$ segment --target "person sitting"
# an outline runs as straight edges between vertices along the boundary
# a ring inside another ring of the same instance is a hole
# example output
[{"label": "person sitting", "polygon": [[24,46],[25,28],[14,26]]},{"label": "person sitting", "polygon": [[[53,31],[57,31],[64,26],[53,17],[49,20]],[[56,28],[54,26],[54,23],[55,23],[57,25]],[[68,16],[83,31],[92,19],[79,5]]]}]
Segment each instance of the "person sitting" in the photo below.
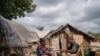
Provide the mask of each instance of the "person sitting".
[{"label": "person sitting", "polygon": [[68,49],[66,50],[61,49],[61,52],[67,52],[71,54],[73,54],[77,53],[79,46],[74,40],[73,37],[69,36],[71,37],[68,37],[68,43],[71,45],[68,45]]}]

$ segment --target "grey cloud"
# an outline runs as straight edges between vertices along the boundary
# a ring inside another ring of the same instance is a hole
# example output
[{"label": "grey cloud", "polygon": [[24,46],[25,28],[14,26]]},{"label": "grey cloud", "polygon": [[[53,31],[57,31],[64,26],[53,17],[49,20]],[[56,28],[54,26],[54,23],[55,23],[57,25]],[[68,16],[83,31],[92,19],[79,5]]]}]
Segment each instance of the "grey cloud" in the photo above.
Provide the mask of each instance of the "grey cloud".
[{"label": "grey cloud", "polygon": [[[37,18],[41,18],[40,19],[42,22],[45,21],[43,22],[47,21],[51,21],[59,17],[61,15],[58,15],[61,14],[57,12],[53,13],[55,12],[51,13],[47,12],[49,13],[43,14],[39,13],[31,14],[27,14],[28,17],[32,17],[35,18],[33,17]],[[58,14],[57,14],[57,13],[58,13]]]},{"label": "grey cloud", "polygon": [[90,21],[98,25],[99,27],[100,25],[100,18],[98,19],[97,19]]},{"label": "grey cloud", "polygon": [[55,19],[59,17],[59,14],[53,13],[46,13],[48,14],[43,14],[39,15],[39,17],[46,21],[50,21]]},{"label": "grey cloud", "polygon": [[100,26],[95,26],[97,27],[94,27],[90,28],[92,27],[85,28],[82,30],[88,32],[89,31],[96,32],[100,32]]},{"label": "grey cloud", "polygon": [[[100,32],[100,3],[99,5],[100,0],[94,0],[96,1],[93,0],[90,5],[89,3],[85,8],[83,12],[84,12],[84,16],[80,18],[80,19],[76,22],[81,23],[77,25],[82,25],[84,27],[79,26],[79,28],[83,29],[81,30],[89,31]],[[94,24],[96,24],[96,26],[92,27],[91,26],[87,24],[84,25],[80,24],[85,22],[90,22]]]},{"label": "grey cloud", "polygon": [[37,4],[39,6],[46,6],[44,7],[51,6],[56,6],[58,4],[60,4],[58,3],[64,1],[62,0],[34,0]]},{"label": "grey cloud", "polygon": [[86,21],[91,20],[92,20],[100,18],[100,5],[99,7],[95,7],[89,8],[85,10],[85,14],[86,16],[82,19],[88,20]]},{"label": "grey cloud", "polygon": [[[80,23],[73,24],[72,22],[71,26],[72,25],[78,29],[84,32],[92,31],[93,32],[100,32],[100,27],[97,23],[96,26],[91,27],[92,24],[81,24],[86,22],[82,22]],[[94,22],[94,24],[95,24],[95,23]]]},{"label": "grey cloud", "polygon": [[[34,23],[29,24],[25,21],[24,23],[23,20],[21,21],[22,20],[18,20],[19,22],[20,23],[27,27],[28,25],[28,27],[32,27],[33,29],[37,27],[38,26],[43,26],[47,29],[55,29],[61,25],[63,25],[69,22],[72,26],[73,25],[79,29],[80,29],[84,31],[95,31],[100,32],[99,28],[100,30],[99,23],[100,25],[99,21],[100,17],[99,14],[100,16],[100,7],[99,3],[96,3],[99,1],[100,1],[100,0],[93,0],[92,1],[90,4],[85,5],[83,9],[79,9],[82,8],[84,4],[85,4],[90,0],[32,0],[35,1],[34,4],[36,1],[37,6],[36,11],[35,11],[32,13],[26,13],[26,17],[31,17],[31,19],[36,19],[31,21]],[[59,7],[60,10],[57,9],[53,11],[52,10],[49,12],[49,8],[54,7],[55,7],[60,4],[64,4],[65,5],[64,8],[60,9]],[[86,22],[89,22],[97,25],[93,27],[89,26],[91,25],[85,24],[81,24]],[[40,9],[43,8],[47,10],[48,10],[47,12],[43,13],[43,11],[38,11],[38,9]],[[84,16],[80,18],[81,11],[82,12],[83,12],[85,16]],[[63,20],[58,20],[61,19]]]},{"label": "grey cloud", "polygon": [[90,21],[98,19],[100,19],[100,2],[99,4],[100,0],[94,0],[96,1],[92,1],[91,5],[90,3],[89,6],[86,7],[84,11],[85,16],[81,18],[80,22],[81,20],[81,22],[84,21]]}]

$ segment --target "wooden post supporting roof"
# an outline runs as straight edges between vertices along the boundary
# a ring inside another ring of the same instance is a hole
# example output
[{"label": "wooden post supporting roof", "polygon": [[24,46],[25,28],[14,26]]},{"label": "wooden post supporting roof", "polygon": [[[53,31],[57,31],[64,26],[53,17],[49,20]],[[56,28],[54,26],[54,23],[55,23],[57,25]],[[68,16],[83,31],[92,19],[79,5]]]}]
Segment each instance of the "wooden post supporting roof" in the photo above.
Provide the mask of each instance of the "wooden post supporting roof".
[{"label": "wooden post supporting roof", "polygon": [[[60,36],[61,46],[62,48],[61,49],[67,50],[67,35],[66,35],[63,33],[61,33]],[[67,54],[68,53],[64,52],[63,51],[62,56],[66,56]]]}]

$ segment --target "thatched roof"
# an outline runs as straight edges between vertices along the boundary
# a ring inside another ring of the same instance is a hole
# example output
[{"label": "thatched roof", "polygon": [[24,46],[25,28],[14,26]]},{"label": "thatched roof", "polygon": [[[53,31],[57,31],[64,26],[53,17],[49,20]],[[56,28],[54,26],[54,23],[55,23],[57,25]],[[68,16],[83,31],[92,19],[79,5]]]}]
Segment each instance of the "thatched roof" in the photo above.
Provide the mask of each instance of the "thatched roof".
[{"label": "thatched roof", "polygon": [[33,41],[34,42],[38,42],[39,41],[39,37],[37,33],[35,31],[28,29],[30,33],[32,36],[33,38],[34,36]]},{"label": "thatched roof", "polygon": [[84,32],[74,27],[69,24],[64,25],[66,26],[62,26],[58,27],[54,33],[52,33],[52,36],[57,34],[63,31],[63,29],[67,28],[67,27],[71,30],[84,35],[85,36],[89,37],[90,39],[94,39],[95,37],[87,34],[87,33]]},{"label": "thatched roof", "polygon": [[[3,32],[5,36],[1,37],[0,40],[0,47],[27,47],[28,45],[28,43],[30,43],[34,42],[34,38],[38,37],[36,36],[38,35],[32,36],[32,35],[25,27],[17,23],[6,19],[1,16],[0,17],[0,28],[1,26],[0,30],[2,30],[2,32]],[[33,35],[35,33],[34,31]],[[2,41],[1,42],[1,40],[2,40]]]}]

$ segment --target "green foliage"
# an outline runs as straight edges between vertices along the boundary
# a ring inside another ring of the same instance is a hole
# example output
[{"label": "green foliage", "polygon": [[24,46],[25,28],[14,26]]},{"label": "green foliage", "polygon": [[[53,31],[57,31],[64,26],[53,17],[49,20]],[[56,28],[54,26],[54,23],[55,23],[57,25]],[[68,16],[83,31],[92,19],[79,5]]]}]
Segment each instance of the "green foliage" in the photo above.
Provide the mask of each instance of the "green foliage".
[{"label": "green foliage", "polygon": [[55,32],[57,30],[51,30],[51,32]]},{"label": "green foliage", "polygon": [[96,39],[100,40],[100,33],[89,32],[87,33],[96,37]]},{"label": "green foliage", "polygon": [[36,28],[40,31],[43,31],[44,29],[44,27],[43,26],[39,26]]},{"label": "green foliage", "polygon": [[25,16],[24,12],[27,11],[27,12],[31,12],[35,10],[36,5],[31,4],[33,3],[32,0],[1,0],[0,3],[0,15],[1,15],[6,18],[10,20],[13,18],[17,18],[18,15],[20,17]]}]

